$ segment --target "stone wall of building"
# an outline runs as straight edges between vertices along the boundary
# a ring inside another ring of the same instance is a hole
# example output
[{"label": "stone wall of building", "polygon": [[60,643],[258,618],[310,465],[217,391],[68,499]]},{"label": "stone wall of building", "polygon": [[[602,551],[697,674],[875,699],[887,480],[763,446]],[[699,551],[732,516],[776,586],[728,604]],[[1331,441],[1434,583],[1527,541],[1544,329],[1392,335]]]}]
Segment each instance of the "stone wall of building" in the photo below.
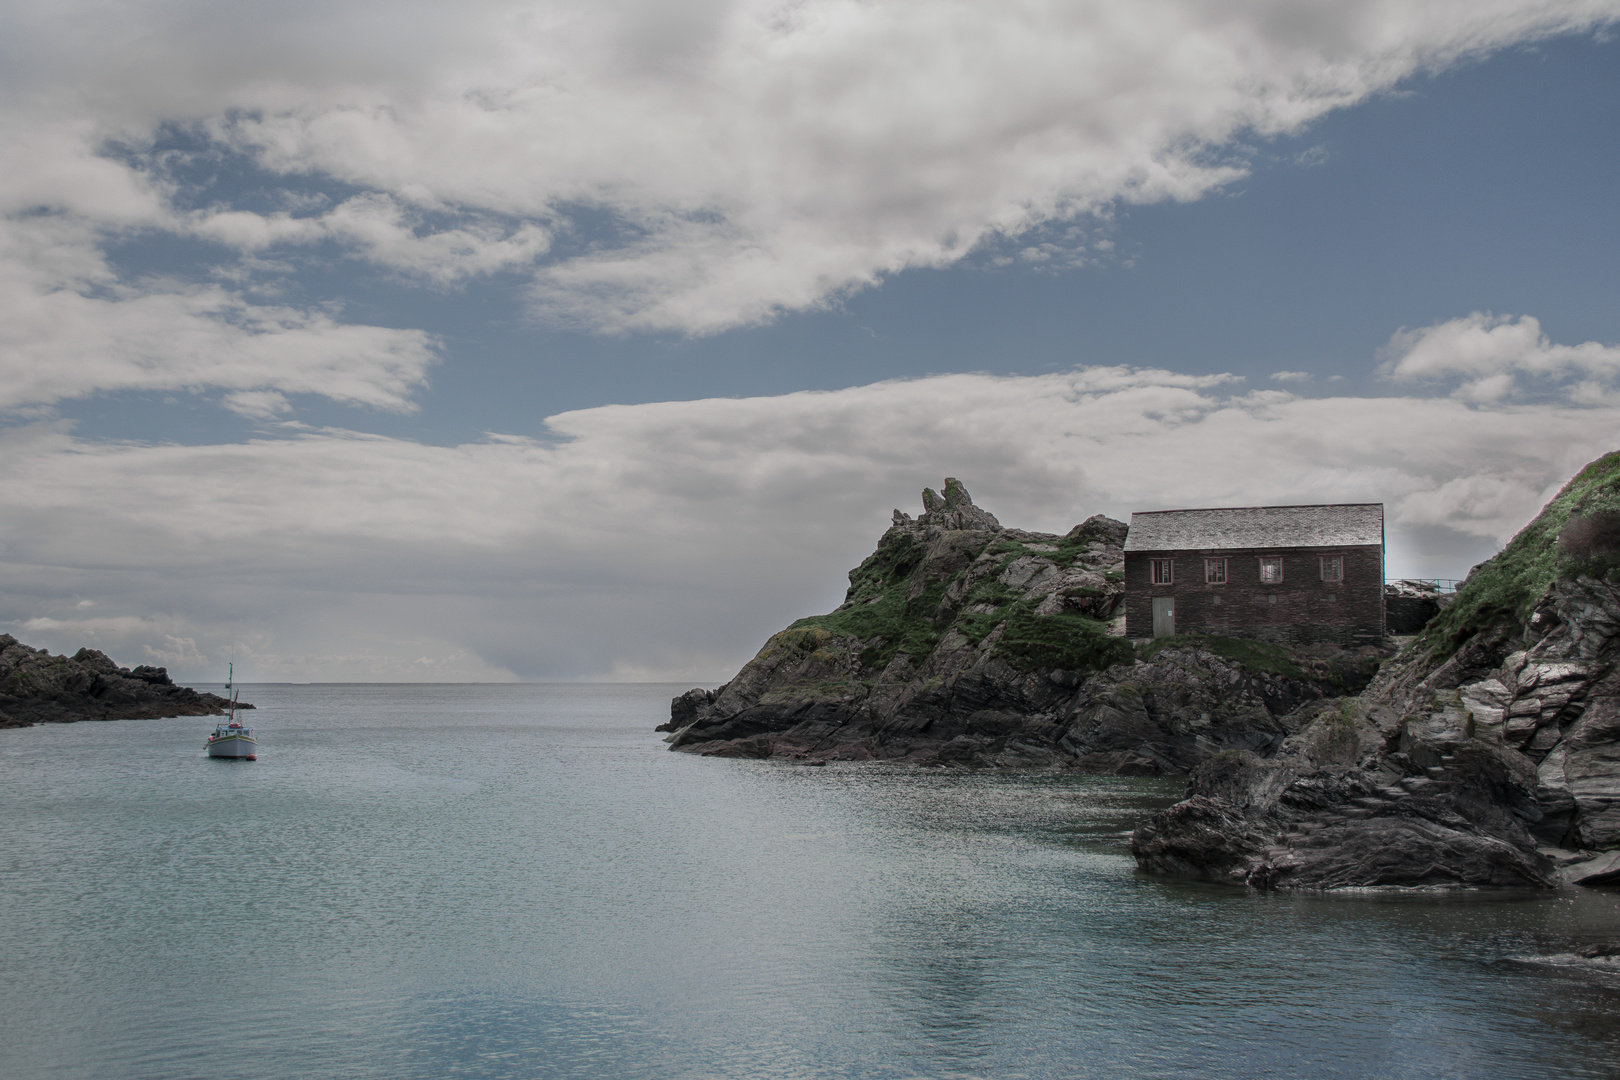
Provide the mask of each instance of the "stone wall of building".
[{"label": "stone wall of building", "polygon": [[[1326,549],[1187,550],[1125,553],[1126,636],[1145,639],[1153,636],[1152,601],[1155,596],[1175,598],[1175,631],[1255,638],[1294,644],[1333,642],[1350,645],[1378,643],[1385,633],[1385,616],[1382,548],[1373,546]],[[1344,580],[1337,582],[1322,581],[1320,557],[1343,555]],[[1283,581],[1273,584],[1260,581],[1260,558],[1283,558]],[[1227,559],[1227,582],[1218,585],[1206,582],[1205,561],[1212,558]],[[1171,558],[1175,574],[1171,585],[1155,584],[1152,579],[1153,560]]]}]

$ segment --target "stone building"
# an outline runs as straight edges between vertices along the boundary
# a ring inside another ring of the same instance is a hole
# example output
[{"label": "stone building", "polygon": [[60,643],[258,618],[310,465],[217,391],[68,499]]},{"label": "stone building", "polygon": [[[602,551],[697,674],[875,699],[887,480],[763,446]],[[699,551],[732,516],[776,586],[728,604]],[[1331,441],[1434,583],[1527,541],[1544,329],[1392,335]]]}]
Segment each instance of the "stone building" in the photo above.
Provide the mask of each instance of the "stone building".
[{"label": "stone building", "polygon": [[1375,503],[1173,510],[1133,513],[1124,549],[1126,635],[1138,639],[1190,633],[1229,635],[1297,644],[1332,642],[1347,645],[1378,643],[1385,635],[1383,504]]}]

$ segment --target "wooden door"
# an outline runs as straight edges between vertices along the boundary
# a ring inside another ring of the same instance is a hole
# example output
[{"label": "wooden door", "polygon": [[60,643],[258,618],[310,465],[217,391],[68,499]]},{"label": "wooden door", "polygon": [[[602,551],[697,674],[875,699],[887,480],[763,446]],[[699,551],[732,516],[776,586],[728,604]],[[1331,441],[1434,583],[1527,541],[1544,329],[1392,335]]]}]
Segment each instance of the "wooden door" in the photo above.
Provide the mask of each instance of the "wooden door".
[{"label": "wooden door", "polygon": [[1152,626],[1154,638],[1170,636],[1176,634],[1174,611],[1174,601],[1172,597],[1153,597],[1152,602]]}]

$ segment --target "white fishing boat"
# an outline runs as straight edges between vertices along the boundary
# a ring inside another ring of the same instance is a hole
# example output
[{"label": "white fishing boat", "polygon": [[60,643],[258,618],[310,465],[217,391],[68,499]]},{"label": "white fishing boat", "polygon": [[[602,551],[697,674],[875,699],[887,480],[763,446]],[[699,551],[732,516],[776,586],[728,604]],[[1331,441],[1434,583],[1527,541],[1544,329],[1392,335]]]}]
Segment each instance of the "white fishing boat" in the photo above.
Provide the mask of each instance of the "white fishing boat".
[{"label": "white fishing boat", "polygon": [[234,663],[231,663],[226,687],[229,698],[228,722],[217,726],[208,739],[206,745],[208,756],[218,758],[256,760],[257,743],[251,730],[236,720],[238,691],[234,686]]}]

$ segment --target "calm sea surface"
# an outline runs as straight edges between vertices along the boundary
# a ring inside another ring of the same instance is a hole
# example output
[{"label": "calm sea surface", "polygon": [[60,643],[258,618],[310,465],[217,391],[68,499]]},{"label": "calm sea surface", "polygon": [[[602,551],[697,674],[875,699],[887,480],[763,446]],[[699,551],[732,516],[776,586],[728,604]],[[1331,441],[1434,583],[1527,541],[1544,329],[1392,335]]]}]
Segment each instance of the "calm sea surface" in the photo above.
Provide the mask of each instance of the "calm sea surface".
[{"label": "calm sea surface", "polygon": [[486,1078],[1607,1077],[1620,1075],[1620,976],[1543,958],[1620,931],[1616,893],[1550,898],[1285,898],[1139,877],[1120,837],[1141,814],[1175,799],[1180,784],[1146,780],[924,772],[879,765],[808,767],[672,755],[649,729],[665,717],[674,686],[252,686],[262,756],[253,764],[206,759],[207,718],[79,724],[0,732],[0,1077],[31,1078]]}]

